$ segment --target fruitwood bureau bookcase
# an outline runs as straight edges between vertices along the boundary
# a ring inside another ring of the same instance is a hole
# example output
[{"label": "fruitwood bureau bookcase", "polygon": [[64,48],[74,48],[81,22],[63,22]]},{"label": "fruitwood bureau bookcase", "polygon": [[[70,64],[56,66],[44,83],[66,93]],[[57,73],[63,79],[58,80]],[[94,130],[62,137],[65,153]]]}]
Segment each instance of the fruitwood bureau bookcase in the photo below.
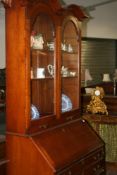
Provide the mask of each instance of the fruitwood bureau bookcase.
[{"label": "fruitwood bureau bookcase", "polygon": [[7,175],[91,175],[101,175],[105,173],[104,162],[104,144],[100,138],[95,133],[85,120],[82,119],[80,115],[80,67],[81,45],[81,23],[86,16],[80,8],[79,6],[73,5],[63,8],[57,0],[14,0],[12,6],[13,7],[6,7],[6,44],[7,68],[6,72],[7,76],[6,88],[6,94],[7,131],[6,141],[7,147],[7,159],[9,160],[7,168]]}]

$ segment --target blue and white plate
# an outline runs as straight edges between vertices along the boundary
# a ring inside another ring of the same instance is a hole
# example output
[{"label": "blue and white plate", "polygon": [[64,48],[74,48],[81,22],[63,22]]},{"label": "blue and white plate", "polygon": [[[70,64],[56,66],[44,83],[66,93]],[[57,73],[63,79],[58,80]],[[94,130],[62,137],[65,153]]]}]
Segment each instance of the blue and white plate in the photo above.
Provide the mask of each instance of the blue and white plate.
[{"label": "blue and white plate", "polygon": [[32,120],[39,119],[40,115],[38,109],[36,108],[37,107],[32,104],[31,107],[31,118]]},{"label": "blue and white plate", "polygon": [[63,94],[62,95],[62,112],[70,111],[72,108],[72,104],[71,100],[67,95]]}]

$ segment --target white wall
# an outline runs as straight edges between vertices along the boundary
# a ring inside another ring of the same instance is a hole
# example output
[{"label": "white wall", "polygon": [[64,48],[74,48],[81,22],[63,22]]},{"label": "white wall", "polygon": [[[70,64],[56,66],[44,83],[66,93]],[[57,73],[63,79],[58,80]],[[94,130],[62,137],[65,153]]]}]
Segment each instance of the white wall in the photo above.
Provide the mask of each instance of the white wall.
[{"label": "white wall", "polygon": [[2,8],[0,8],[0,68],[4,68],[5,66],[5,20],[4,9]]},{"label": "white wall", "polygon": [[98,6],[95,10],[89,11],[89,13],[91,17],[87,23],[83,23],[82,27],[83,31],[82,30],[82,35],[87,37],[102,38],[106,38],[117,39],[117,8],[117,1],[115,2],[114,2],[100,6]]},{"label": "white wall", "polygon": [[117,14],[117,0],[113,1],[114,2],[107,0],[64,0],[65,3],[69,5],[70,4],[76,4],[85,8],[92,6],[97,6],[94,10],[90,11],[88,9],[88,12],[91,17],[88,22],[84,22],[82,26],[82,35],[86,37],[102,38],[106,38],[117,39],[117,22],[116,18]]}]

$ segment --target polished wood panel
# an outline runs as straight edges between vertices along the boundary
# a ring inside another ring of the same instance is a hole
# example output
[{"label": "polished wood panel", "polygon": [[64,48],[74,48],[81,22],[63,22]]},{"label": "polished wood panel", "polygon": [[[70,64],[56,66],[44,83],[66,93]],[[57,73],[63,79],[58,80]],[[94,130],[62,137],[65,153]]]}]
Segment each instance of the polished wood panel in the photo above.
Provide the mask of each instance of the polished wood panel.
[{"label": "polished wood panel", "polygon": [[[7,172],[11,175],[29,174],[30,175],[35,174],[40,174],[44,175],[46,174],[50,175],[59,174],[65,174],[62,172],[72,172],[74,175],[78,173],[77,170],[82,174],[83,170],[85,175],[87,175],[87,167],[89,172],[95,172],[92,170],[92,166],[99,170],[103,172],[105,171],[104,156],[104,150],[103,143],[100,138],[96,136],[93,130],[86,121],[82,120],[77,120],[79,121],[69,123],[65,125],[54,128],[42,133],[31,136],[25,137],[12,135],[8,135],[7,138],[9,145],[7,149],[10,161],[8,164]],[[17,168],[12,168],[14,164],[16,164]],[[14,146],[14,152],[10,151]],[[15,155],[18,151],[20,154]],[[20,165],[22,168],[18,168]]]}]

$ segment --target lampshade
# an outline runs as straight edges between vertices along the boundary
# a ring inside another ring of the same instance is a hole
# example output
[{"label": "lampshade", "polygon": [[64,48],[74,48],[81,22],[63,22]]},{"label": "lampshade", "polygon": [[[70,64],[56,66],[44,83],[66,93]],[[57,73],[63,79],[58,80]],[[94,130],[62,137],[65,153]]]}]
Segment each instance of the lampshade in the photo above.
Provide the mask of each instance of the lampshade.
[{"label": "lampshade", "polygon": [[111,81],[110,76],[110,74],[108,73],[104,74],[103,75],[103,80],[101,81],[106,82],[107,82]]},{"label": "lampshade", "polygon": [[85,81],[92,80],[92,77],[90,73],[89,69],[85,69]]}]

